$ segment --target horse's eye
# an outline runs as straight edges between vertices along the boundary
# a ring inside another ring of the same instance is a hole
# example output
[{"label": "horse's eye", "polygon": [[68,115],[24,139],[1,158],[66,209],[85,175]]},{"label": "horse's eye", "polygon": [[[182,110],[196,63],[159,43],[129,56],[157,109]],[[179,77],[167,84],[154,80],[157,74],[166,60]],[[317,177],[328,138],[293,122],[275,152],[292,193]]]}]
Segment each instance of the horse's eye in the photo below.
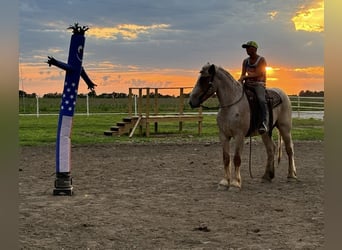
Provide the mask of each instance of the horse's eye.
[{"label": "horse's eye", "polygon": [[201,78],[200,76],[199,83],[202,85],[204,85],[209,83],[209,78],[211,77],[206,77],[202,76]]}]

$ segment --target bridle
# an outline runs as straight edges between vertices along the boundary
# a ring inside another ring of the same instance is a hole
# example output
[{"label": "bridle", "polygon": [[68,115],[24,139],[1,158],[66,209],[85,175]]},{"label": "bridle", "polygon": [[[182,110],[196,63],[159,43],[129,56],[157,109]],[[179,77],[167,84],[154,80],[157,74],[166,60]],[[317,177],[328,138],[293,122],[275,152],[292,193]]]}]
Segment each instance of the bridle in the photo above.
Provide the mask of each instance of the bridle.
[{"label": "bridle", "polygon": [[[201,107],[208,110],[211,109],[215,109],[222,108],[220,109],[227,108],[228,108],[240,102],[242,99],[244,95],[244,89],[242,89],[242,93],[240,97],[235,101],[229,104],[221,106],[220,105],[216,107],[207,107],[201,104]],[[202,100],[203,97],[208,93],[211,88],[213,88],[213,83],[215,75],[215,73],[212,73],[210,79],[208,83],[207,82],[208,86],[205,92],[201,95],[199,99]]]}]

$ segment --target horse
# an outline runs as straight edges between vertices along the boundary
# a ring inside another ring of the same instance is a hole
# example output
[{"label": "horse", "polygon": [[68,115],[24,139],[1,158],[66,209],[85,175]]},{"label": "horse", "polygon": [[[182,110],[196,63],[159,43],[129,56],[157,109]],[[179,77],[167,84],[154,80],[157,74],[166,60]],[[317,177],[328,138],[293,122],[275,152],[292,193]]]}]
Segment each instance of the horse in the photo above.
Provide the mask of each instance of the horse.
[{"label": "horse", "polygon": [[[189,105],[193,108],[197,108],[201,106],[203,102],[216,93],[219,103],[219,108],[217,116],[217,123],[219,130],[219,139],[222,145],[223,153],[224,177],[219,183],[219,187],[223,187],[227,189],[230,187],[235,187],[241,189],[242,184],[240,172],[241,160],[241,156],[244,144],[244,140],[248,135],[252,136],[256,136],[260,135],[256,127],[250,131],[251,112],[248,98],[243,84],[233,78],[231,74],[221,67],[208,63],[202,67],[198,79],[189,96]],[[271,182],[275,175],[274,164],[275,152],[277,148],[272,138],[272,131],[275,126],[278,130],[278,151],[280,154],[281,138],[283,139],[289,162],[287,180],[297,180],[296,168],[294,160],[294,149],[291,132],[292,126],[291,102],[285,92],[278,88],[266,88],[266,91],[274,92],[279,96],[281,101],[276,107],[269,109],[270,116],[272,121],[269,125],[270,132],[264,133],[261,135],[267,154],[267,161],[264,174],[261,179],[265,182]],[[235,145],[233,160],[235,170],[231,176],[231,167],[230,144],[232,138],[234,139]]]}]

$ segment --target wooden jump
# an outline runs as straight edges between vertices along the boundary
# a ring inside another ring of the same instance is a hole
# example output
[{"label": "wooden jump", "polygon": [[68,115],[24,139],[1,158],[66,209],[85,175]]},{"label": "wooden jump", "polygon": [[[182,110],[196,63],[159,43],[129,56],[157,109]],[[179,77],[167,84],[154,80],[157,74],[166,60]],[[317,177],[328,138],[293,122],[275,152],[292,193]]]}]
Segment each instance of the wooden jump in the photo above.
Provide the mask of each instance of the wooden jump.
[{"label": "wooden jump", "polygon": [[[193,87],[167,88],[153,88],[154,92],[153,103],[153,110],[151,113],[150,108],[151,101],[150,92],[151,88],[147,87],[144,88],[129,88],[128,103],[128,112],[129,118],[126,118],[126,122],[118,124],[121,128],[114,127],[113,130],[118,130],[119,135],[121,130],[125,133],[129,132],[129,137],[132,137],[137,127],[139,127],[140,134],[144,133],[143,132],[143,128],[145,128],[145,133],[148,138],[150,135],[150,124],[154,122],[154,132],[157,133],[158,131],[158,123],[163,122],[178,122],[178,129],[180,133],[183,128],[183,122],[198,122],[198,134],[201,134],[202,130],[202,125],[203,119],[202,110],[200,107],[198,114],[184,114],[184,89],[191,88]],[[173,115],[163,115],[159,114],[158,103],[159,89],[179,89],[179,104],[178,113]],[[138,90],[137,113],[133,115],[133,90]],[[115,135],[110,131],[105,131],[104,134],[107,135]],[[143,91],[144,89],[146,92],[145,98],[143,98]],[[144,106],[143,103],[143,99],[146,101]]]},{"label": "wooden jump", "polygon": [[161,122],[178,122],[179,126],[179,127],[178,131],[181,132],[183,127],[183,122],[198,122],[198,134],[200,135],[202,131],[202,127],[203,117],[202,115],[161,115],[157,116],[153,115],[148,117],[144,116],[141,117],[140,124],[141,128],[145,126],[145,132],[147,137],[149,137],[150,133],[150,124],[154,122],[154,128],[155,128],[154,132],[157,133],[158,131],[158,123]]}]

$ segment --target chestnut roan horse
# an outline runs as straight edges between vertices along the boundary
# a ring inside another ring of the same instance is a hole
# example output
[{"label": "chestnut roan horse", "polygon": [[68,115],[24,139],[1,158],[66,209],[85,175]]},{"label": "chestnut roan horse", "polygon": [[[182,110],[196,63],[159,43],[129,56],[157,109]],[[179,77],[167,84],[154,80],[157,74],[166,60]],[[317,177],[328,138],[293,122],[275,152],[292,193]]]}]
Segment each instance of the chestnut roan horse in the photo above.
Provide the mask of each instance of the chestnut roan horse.
[{"label": "chestnut roan horse", "polygon": [[[222,144],[223,150],[224,178],[220,181],[219,186],[241,188],[241,177],[240,173],[241,159],[241,155],[244,144],[244,140],[249,131],[250,125],[250,117],[251,113],[248,100],[242,84],[233,78],[232,75],[221,67],[208,63],[201,69],[199,78],[190,95],[189,103],[192,108],[199,107],[203,102],[216,93],[219,103],[219,109],[217,117],[217,123],[219,130],[219,138]],[[292,124],[291,105],[289,98],[283,91],[277,88],[269,88],[268,90],[275,91],[280,97],[281,103],[272,109],[272,124],[268,128],[272,130],[275,126],[279,131],[280,135],[278,137],[283,139],[289,162],[288,169],[288,179],[296,179],[296,169],[294,161],[294,151],[291,133]],[[264,180],[271,181],[274,177],[274,162],[276,146],[271,137],[271,133],[265,133],[261,135],[267,152],[267,162],[265,172],[262,178]],[[235,172],[231,173],[230,141],[233,137],[235,141],[235,146],[233,160]],[[257,129],[250,132],[250,136],[258,135]],[[278,143],[279,148],[282,143]]]}]

